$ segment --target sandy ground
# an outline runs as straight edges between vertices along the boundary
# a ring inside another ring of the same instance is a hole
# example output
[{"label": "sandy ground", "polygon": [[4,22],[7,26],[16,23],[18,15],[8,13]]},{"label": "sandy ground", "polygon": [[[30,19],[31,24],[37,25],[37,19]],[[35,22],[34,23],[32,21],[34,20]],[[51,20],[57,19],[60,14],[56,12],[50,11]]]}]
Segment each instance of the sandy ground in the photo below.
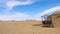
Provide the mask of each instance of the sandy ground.
[{"label": "sandy ground", "polygon": [[38,21],[32,21],[26,20],[28,21],[17,21],[13,22],[15,21],[7,22],[0,22],[0,34],[60,34],[60,29],[58,27],[52,28],[42,27],[42,25],[35,26],[33,25],[40,24],[42,23]]}]

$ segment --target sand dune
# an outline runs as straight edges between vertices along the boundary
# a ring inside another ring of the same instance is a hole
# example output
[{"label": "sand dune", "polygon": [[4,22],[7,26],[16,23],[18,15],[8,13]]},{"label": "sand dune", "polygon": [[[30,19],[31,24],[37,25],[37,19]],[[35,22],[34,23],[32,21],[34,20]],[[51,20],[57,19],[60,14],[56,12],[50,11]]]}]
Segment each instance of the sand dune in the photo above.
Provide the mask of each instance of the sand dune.
[{"label": "sand dune", "polygon": [[35,26],[33,25],[40,24],[41,24],[41,21],[31,20],[27,20],[25,21],[1,21],[0,24],[0,34],[60,34],[60,29],[56,27],[54,28],[52,28],[42,27],[42,25]]}]

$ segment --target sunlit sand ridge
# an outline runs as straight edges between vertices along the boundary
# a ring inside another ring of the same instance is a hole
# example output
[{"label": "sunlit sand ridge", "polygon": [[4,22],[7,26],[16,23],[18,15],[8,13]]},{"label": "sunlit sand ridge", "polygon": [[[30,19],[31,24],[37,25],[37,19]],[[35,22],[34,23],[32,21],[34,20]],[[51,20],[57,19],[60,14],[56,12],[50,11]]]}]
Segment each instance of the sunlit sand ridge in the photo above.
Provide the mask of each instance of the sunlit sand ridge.
[{"label": "sunlit sand ridge", "polygon": [[[19,21],[0,21],[0,34],[60,34],[60,22],[59,24],[60,21],[56,21],[58,20],[56,18],[55,23],[52,23],[56,25],[54,25],[55,27],[56,28],[52,28],[42,27],[42,22],[41,21],[31,20]],[[59,14],[60,14],[60,13],[59,12]],[[54,17],[53,16],[53,18],[54,18]],[[34,26],[35,25],[37,26]]]},{"label": "sunlit sand ridge", "polygon": [[40,25],[36,26],[33,25],[37,24],[41,24],[41,22],[40,21],[36,21],[30,20],[31,21],[28,20],[26,21],[18,21],[17,23],[17,21],[10,23],[12,22],[5,23],[7,22],[0,22],[0,34],[60,34],[60,29],[56,27],[54,28],[45,28]]}]

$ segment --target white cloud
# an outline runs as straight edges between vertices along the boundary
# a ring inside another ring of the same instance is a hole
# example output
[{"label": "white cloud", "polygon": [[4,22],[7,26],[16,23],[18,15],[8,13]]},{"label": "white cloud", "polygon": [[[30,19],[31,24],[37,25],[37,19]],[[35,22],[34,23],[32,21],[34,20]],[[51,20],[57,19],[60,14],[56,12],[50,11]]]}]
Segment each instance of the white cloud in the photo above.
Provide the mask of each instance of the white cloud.
[{"label": "white cloud", "polygon": [[41,17],[42,16],[50,13],[50,14],[56,11],[60,10],[60,6],[56,6],[56,7],[51,8],[40,13],[35,16]]},{"label": "white cloud", "polygon": [[[36,0],[28,0],[21,2],[23,1],[13,0],[0,0],[0,3],[4,4],[2,6],[6,8],[7,9],[3,10],[3,14],[1,15],[0,16],[0,20],[20,20],[33,19],[37,19],[37,18],[33,16],[31,17],[30,15],[23,13],[18,12],[16,11],[12,13],[13,12],[9,12],[14,9],[11,9],[15,6],[20,5],[30,5],[38,1]],[[6,4],[6,5],[5,6],[5,4]]]},{"label": "white cloud", "polygon": [[[38,0],[27,0],[23,2],[15,0],[7,0],[9,1],[6,0],[6,2],[5,1],[5,0],[3,1],[5,2],[7,7],[7,10],[6,8],[5,12],[7,11],[7,14],[5,13],[6,15],[0,15],[0,20],[21,20],[32,19],[37,20],[41,20],[40,16],[42,16],[49,13],[54,12],[58,10],[60,10],[60,6],[57,6],[47,10],[43,11],[43,12],[31,17],[31,16],[24,13],[16,12],[15,11],[13,15],[12,13],[11,15],[10,10],[12,10],[13,7],[19,5],[30,5],[36,2]],[[10,8],[8,8],[8,7],[9,7]]]},{"label": "white cloud", "polygon": [[8,13],[5,15],[0,15],[0,20],[25,20],[27,16],[28,18],[29,15],[22,13],[16,12],[12,14],[10,13],[9,15]]},{"label": "white cloud", "polygon": [[34,3],[38,0],[28,0],[21,2],[23,1],[18,1],[14,0],[16,1],[10,1],[6,3],[7,6],[11,8],[18,5],[29,5]]},{"label": "white cloud", "polygon": [[[4,15],[1,16],[0,14],[0,18],[1,20],[27,20],[27,19],[33,19],[33,20],[41,20],[41,16],[45,15],[45,14],[48,14],[60,10],[60,6],[57,6],[49,9],[50,9],[46,10],[41,13],[37,14],[33,16],[31,15],[31,16],[24,13],[20,13],[20,12],[14,12],[14,14],[12,14],[10,12],[8,13],[9,15],[4,16]],[[10,14],[9,13],[10,13]]]}]

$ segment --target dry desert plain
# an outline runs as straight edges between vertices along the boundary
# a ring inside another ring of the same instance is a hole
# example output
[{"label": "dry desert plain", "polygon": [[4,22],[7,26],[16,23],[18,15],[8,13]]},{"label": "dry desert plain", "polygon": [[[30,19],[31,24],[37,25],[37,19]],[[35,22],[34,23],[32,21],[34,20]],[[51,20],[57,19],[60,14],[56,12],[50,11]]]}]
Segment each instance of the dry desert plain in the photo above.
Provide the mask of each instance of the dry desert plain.
[{"label": "dry desert plain", "polygon": [[[24,21],[0,21],[0,34],[60,34],[60,28],[58,27],[52,28],[42,27],[42,25],[41,21],[31,20],[26,20]],[[39,24],[40,24],[40,25],[39,26]],[[34,25],[35,25],[35,26],[34,27]]]}]

